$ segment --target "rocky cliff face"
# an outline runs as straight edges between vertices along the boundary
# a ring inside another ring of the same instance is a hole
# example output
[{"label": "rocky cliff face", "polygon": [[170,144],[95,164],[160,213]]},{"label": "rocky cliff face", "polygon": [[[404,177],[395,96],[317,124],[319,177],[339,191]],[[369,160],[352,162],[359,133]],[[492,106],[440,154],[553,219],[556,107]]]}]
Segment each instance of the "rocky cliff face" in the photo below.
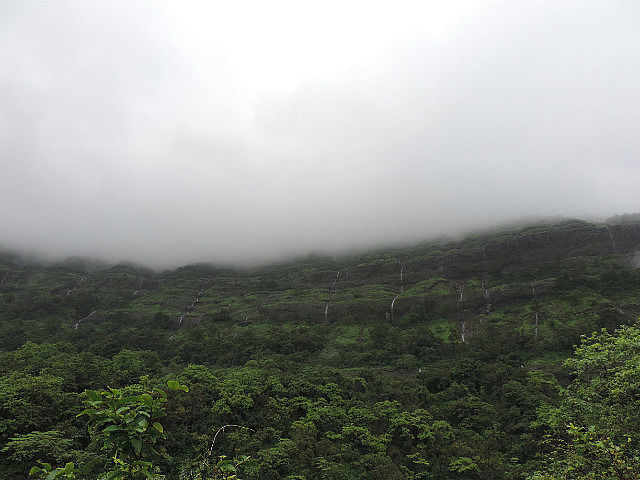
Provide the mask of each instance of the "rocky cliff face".
[{"label": "rocky cliff face", "polygon": [[124,317],[139,318],[146,316],[163,319],[160,324],[172,329],[188,327],[206,320],[243,325],[263,319],[291,322],[335,323],[349,320],[396,322],[411,311],[464,326],[467,340],[471,337],[474,325],[498,309],[520,304],[534,318],[534,306],[568,285],[573,287],[599,280],[604,270],[631,268],[634,252],[640,251],[640,223],[597,225],[580,221],[572,221],[554,225],[541,225],[471,236],[459,241],[438,242],[417,247],[391,250],[350,257],[326,258],[319,257],[247,271],[239,271],[196,265],[158,274],[124,265],[89,269],[82,263],[46,266],[22,262],[16,257],[0,256],[0,292],[9,306],[16,299],[25,303],[21,308],[38,308],[48,312],[59,311],[68,316],[69,327],[93,312],[93,316],[77,325],[79,332],[88,323],[104,318],[103,312],[118,307]]},{"label": "rocky cliff face", "polygon": [[[362,258],[334,260],[335,268],[342,272],[333,292],[328,315],[323,314],[327,303],[304,301],[283,305],[276,302],[262,308],[265,313],[276,316],[283,321],[311,317],[319,320],[338,321],[346,316],[390,319],[399,317],[413,310],[423,308],[426,302],[433,312],[450,318],[477,315],[500,306],[532,301],[533,297],[543,298],[556,288],[557,277],[568,268],[569,263],[586,264],[598,257],[616,259],[619,264],[630,264],[635,252],[640,250],[640,224],[602,226],[579,221],[553,226],[547,225],[489,235],[478,236],[426,247],[408,249]],[[330,290],[336,272],[319,268],[303,282],[305,287]],[[279,292],[273,292],[275,300]]]}]

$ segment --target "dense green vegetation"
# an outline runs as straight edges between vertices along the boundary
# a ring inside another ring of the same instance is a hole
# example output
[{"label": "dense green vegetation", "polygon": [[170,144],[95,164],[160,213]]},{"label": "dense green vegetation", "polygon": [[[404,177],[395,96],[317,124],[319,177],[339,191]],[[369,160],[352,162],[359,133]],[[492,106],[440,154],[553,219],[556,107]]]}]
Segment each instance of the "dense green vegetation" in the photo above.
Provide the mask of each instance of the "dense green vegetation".
[{"label": "dense green vegetation", "polygon": [[[158,390],[171,381],[186,385],[190,392],[168,392],[161,432],[151,451],[129,444],[135,461],[150,462],[169,479],[208,478],[197,466],[248,455],[240,467],[242,479],[511,479],[636,478],[640,423],[638,365],[640,343],[638,331],[632,327],[611,335],[621,325],[634,325],[640,313],[640,273],[633,264],[634,252],[640,248],[640,224],[630,222],[607,226],[574,221],[550,225],[539,225],[344,258],[316,256],[249,270],[193,265],[159,273],[132,265],[104,266],[75,259],[49,265],[6,254],[0,256],[0,479],[23,479],[38,460],[60,467],[72,461],[78,478],[94,478],[114,465],[114,452],[87,424],[85,390],[135,397]],[[583,336],[593,334],[574,352]]]}]

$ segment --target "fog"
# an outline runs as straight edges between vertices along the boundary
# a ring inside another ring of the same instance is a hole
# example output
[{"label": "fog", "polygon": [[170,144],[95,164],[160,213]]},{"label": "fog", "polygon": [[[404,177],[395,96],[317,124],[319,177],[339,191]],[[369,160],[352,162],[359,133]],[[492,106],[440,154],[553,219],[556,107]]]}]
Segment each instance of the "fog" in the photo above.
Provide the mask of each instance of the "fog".
[{"label": "fog", "polygon": [[334,252],[416,241],[440,235],[453,235],[529,216],[598,217],[640,210],[640,4],[635,1],[549,1],[241,2],[40,2],[4,0],[0,5],[0,244],[4,246],[56,256],[89,256],[111,261],[130,260],[162,268],[197,261],[260,263],[312,251]]}]

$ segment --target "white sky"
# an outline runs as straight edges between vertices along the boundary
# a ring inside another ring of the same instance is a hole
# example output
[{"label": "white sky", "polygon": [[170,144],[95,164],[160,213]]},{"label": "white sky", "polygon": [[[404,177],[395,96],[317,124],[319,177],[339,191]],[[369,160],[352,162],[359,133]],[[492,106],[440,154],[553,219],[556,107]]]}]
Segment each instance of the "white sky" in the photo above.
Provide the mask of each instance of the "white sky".
[{"label": "white sky", "polygon": [[264,261],[281,255],[413,241],[445,233],[452,234],[528,215],[603,216],[640,210],[640,4],[633,1],[497,1],[331,2],[276,1],[264,2],[46,2],[4,0],[0,12],[0,244],[60,255],[90,255],[113,260],[130,259],[162,266],[195,261]]}]

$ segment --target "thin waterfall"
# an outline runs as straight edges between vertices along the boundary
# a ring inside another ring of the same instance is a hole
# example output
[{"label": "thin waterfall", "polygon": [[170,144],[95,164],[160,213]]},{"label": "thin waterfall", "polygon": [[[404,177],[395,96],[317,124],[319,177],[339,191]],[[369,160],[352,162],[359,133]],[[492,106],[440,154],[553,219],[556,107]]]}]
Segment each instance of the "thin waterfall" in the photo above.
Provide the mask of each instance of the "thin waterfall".
[{"label": "thin waterfall", "polygon": [[81,323],[89,318],[94,315],[98,311],[94,311],[85,317],[78,320],[74,323],[73,328],[77,330],[80,323]]},{"label": "thin waterfall", "polygon": [[337,282],[339,278],[340,272],[338,269],[332,285],[329,290],[325,304],[325,309],[324,313],[325,321],[326,323],[328,320],[328,316],[329,308],[331,301],[331,296],[335,293],[336,289]]},{"label": "thin waterfall", "polygon": [[77,290],[81,283],[85,281],[88,277],[89,276],[83,276],[73,287],[67,290],[67,292],[65,296],[69,296],[73,291]]},{"label": "thin waterfall", "polygon": [[466,340],[466,324],[462,312],[462,306],[464,291],[464,285],[459,285],[459,291],[460,295],[458,301],[457,299],[458,313],[460,318],[461,324],[461,339],[464,344]]},{"label": "thin waterfall", "polygon": [[605,227],[609,235],[614,253],[618,252],[617,251],[616,244],[612,233],[609,227],[610,226],[607,226]]},{"label": "thin waterfall", "polygon": [[200,289],[195,299],[187,308],[185,312],[178,317],[177,322],[177,327],[180,328],[182,323],[182,322],[187,315],[194,310],[196,305],[199,301],[201,295],[205,289],[205,285],[203,284]]},{"label": "thin waterfall", "polygon": [[139,282],[138,287],[134,292],[133,295],[135,296],[139,292],[143,285],[145,280],[143,277]]},{"label": "thin waterfall", "polygon": [[395,302],[397,299],[404,291],[403,275],[405,264],[401,262],[398,262],[400,266],[400,290],[398,294],[394,297],[391,303],[390,309],[391,311],[391,319],[393,322],[394,306]]},{"label": "thin waterfall", "polygon": [[[248,321],[248,315],[246,315],[243,323],[242,324],[243,327],[247,325]],[[233,337],[234,338],[236,338],[238,334],[238,329],[236,329],[234,334]]]},{"label": "thin waterfall", "polygon": [[3,285],[5,282],[9,272],[8,270],[4,275],[1,281],[0,280],[0,285]]},{"label": "thin waterfall", "polygon": [[391,308],[391,320],[393,321],[394,306],[395,302],[400,295],[400,293],[398,293],[393,299],[391,303],[390,310]]}]

